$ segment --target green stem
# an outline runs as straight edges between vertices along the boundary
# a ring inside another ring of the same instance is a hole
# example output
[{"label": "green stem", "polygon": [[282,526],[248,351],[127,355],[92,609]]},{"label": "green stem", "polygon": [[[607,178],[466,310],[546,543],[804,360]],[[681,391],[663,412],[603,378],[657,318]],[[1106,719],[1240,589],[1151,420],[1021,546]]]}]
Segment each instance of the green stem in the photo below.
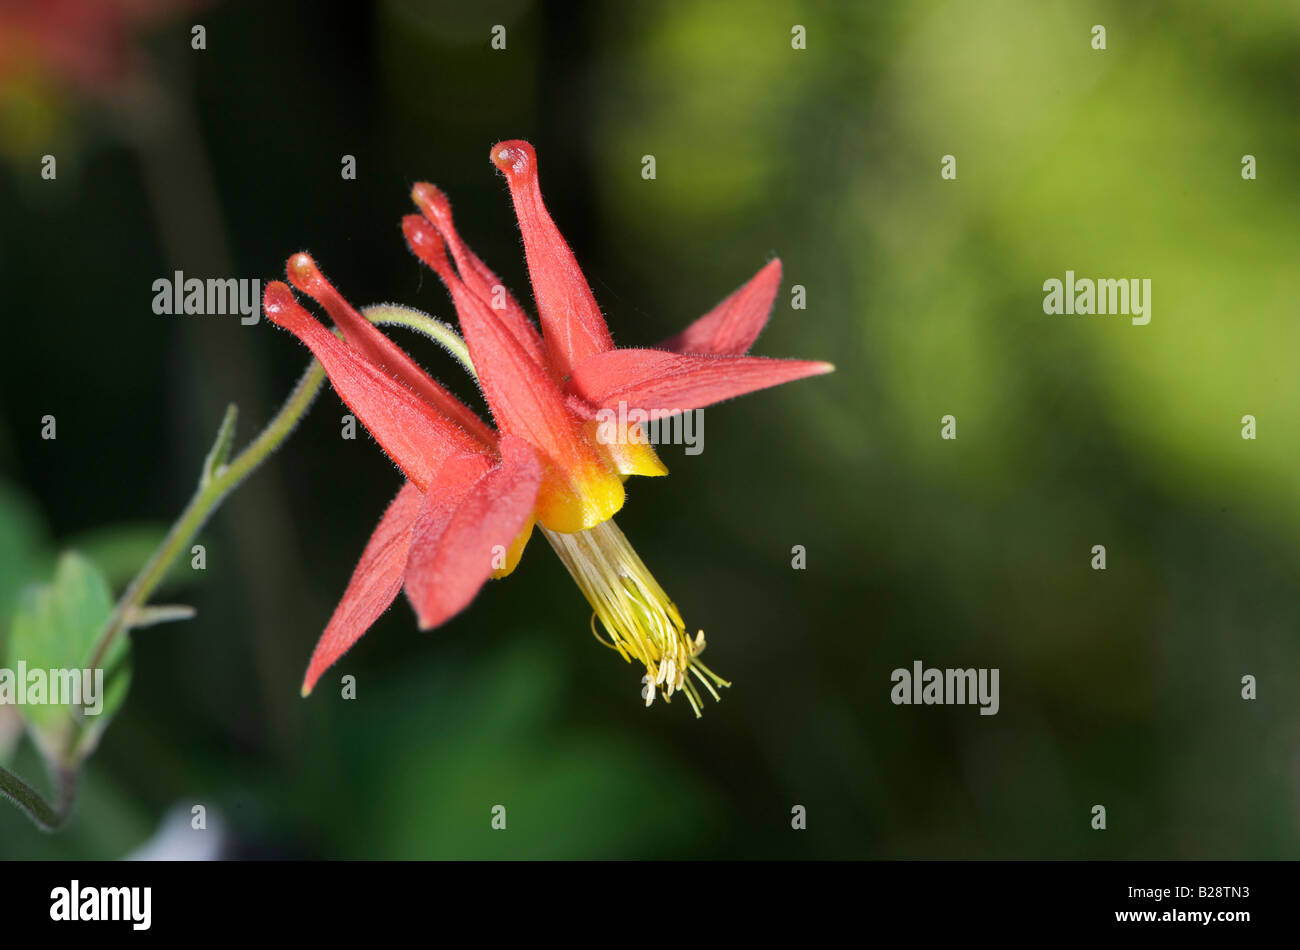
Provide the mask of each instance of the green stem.
[{"label": "green stem", "polygon": [[[313,360],[273,421],[229,463],[237,407],[229,406],[207,458],[195,494],[154,553],[124,591],[97,640],[87,668],[98,669],[118,641],[132,626],[132,620],[147,616],[146,603],[175,562],[223,500],[287,438],[319,392],[326,374],[319,363]],[[17,776],[0,766],[0,795],[12,801],[42,829],[54,832],[67,820],[74,802],[80,761],[77,729],[72,729],[61,761],[53,766],[58,793],[56,805],[50,805],[42,795]],[[372,323],[405,326],[425,334],[442,345],[477,379],[464,340],[449,326],[417,310],[393,305],[377,305],[361,311]]]},{"label": "green stem", "polygon": [[371,322],[380,325],[399,325],[413,329],[429,337],[441,345],[466,368],[469,373],[477,379],[477,374],[473,366],[465,341],[452,327],[415,309],[389,304],[365,307],[362,312]]},{"label": "green stem", "polygon": [[[124,592],[99,638],[88,668],[97,669],[124,630],[133,611],[142,608],[181,552],[228,494],[275,450],[291,432],[318,392],[325,375],[322,366],[314,360],[274,420],[230,464],[223,464],[233,438],[234,406],[229,408],[205,465],[199,488],[160,546]],[[419,331],[442,345],[473,374],[474,370],[464,340],[449,326],[419,311],[395,305],[378,305],[362,309],[362,313],[373,323],[405,326]]]},{"label": "green stem", "polygon": [[0,767],[0,795],[10,800],[40,828],[48,832],[56,831],[64,824],[71,813],[77,781],[76,769],[59,769],[56,781],[58,786],[58,802],[53,807],[34,789],[6,769]]},{"label": "green stem", "polygon": [[[235,406],[229,408],[205,465],[199,488],[160,546],[124,592],[99,638],[88,667],[95,670],[102,663],[117,639],[128,627],[132,613],[143,608],[176,559],[228,494],[269,456],[291,432],[318,392],[324,379],[324,370],[318,362],[313,361],[276,417],[231,463],[225,464],[233,436]],[[405,326],[417,330],[441,344],[474,375],[465,341],[449,326],[417,310],[393,305],[376,305],[361,311],[373,323]]]},{"label": "green stem", "polygon": [[228,494],[269,456],[291,432],[320,389],[325,374],[319,363],[313,361],[276,417],[234,460],[226,464],[222,455],[229,451],[229,437],[233,429],[234,405],[229,408],[216,443],[205,465],[199,488],[160,546],[126,589],[100,635],[87,667],[95,669],[102,663],[117,639],[129,626],[127,622],[133,611],[144,606],[173,563]]}]

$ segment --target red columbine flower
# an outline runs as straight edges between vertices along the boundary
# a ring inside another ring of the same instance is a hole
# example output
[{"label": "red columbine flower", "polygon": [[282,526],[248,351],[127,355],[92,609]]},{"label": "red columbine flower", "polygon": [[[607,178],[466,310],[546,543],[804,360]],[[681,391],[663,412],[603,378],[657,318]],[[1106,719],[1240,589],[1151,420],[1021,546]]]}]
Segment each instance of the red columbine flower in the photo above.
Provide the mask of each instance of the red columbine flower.
[{"label": "red columbine flower", "polygon": [[610,436],[597,413],[623,406],[661,417],[832,369],[827,363],[744,356],[766,322],[781,277],[775,259],[732,295],[659,349],[616,349],[578,263],[541,202],[534,150],[524,141],[497,144],[490,156],[509,182],[543,333],[455,231],[447,198],[431,184],[416,184],[412,197],[423,214],[406,216],[402,227],[411,250],[440,276],[453,298],[473,366],[498,429],[491,429],[338,295],[305,252],[289,259],[288,280],[323,306],[343,336],[340,340],[299,305],[287,285],[273,281],[263,295],[267,317],[303,341],[320,361],[338,393],[409,479],[377,527],[309,665],[302,692],[309,693],[322,673],[353,645],[404,587],[422,629],[436,627],[467,606],[487,579],[513,571],[536,523],[587,597],[610,648],[645,665],[645,702],[683,690],[699,716],[700,696],[691,674],[717,699],[716,686],[728,685],[700,662],[704,633],[689,636],[678,611],[611,519],[623,504],[627,475],[664,475],[666,470],[634,424]]}]

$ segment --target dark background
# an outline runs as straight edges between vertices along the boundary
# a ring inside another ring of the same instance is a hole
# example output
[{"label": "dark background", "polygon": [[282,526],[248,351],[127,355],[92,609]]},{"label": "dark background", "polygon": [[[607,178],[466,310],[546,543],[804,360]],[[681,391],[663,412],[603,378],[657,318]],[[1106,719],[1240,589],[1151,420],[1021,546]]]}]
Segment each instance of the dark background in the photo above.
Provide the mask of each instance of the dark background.
[{"label": "dark background", "polygon": [[[188,498],[226,402],[239,403],[241,443],[270,419],[306,364],[306,350],[265,321],[153,315],[151,282],[172,274],[275,279],[289,254],[306,248],[354,304],[394,300],[452,319],[441,285],[406,250],[398,227],[415,180],[433,180],[451,196],[463,235],[526,304],[532,300],[508,194],[487,153],[496,140],[525,137],[537,147],[545,197],[622,345],[647,345],[679,330],[778,254],[786,275],[757,354],[833,360],[838,372],[707,410],[703,455],[664,448],[670,479],[633,481],[618,522],[693,626],[708,631],[710,665],[736,684],[696,722],[684,702],[643,709],[637,671],[591,641],[586,602],[539,537],[517,571],[444,628],[422,635],[401,600],[304,702],[297,694],[306,660],[400,476],[368,437],[340,439],[341,402],[327,390],[288,444],[228,501],[204,532],[207,572],[178,571],[162,598],[196,605],[196,620],[135,632],[133,692],[87,768],[76,818],[50,837],[0,808],[0,857],[118,857],[143,844],[170,808],[202,803],[241,847],[256,853],[355,858],[606,857],[1295,858],[1300,776],[1297,301],[1300,21],[1293,3],[903,3],[377,4],[211,4],[131,32],[141,51],[126,91],[88,88],[36,71],[6,88],[0,258],[5,340],[0,375],[0,594],[48,576],[54,552],[74,546],[95,556],[120,589]],[[1152,278],[1152,323],[1042,313],[1042,282],[1069,269],[1083,276]],[[920,659],[932,667],[999,667],[1002,711],[891,705],[890,672]],[[433,345],[398,330],[393,334],[442,381],[476,399],[462,372]],[[358,700],[340,699],[335,672],[357,676]],[[40,775],[30,744],[19,745],[15,768]],[[58,180],[40,180],[40,155],[58,155]],[[207,50],[190,49],[190,24],[207,26]],[[1089,569],[1093,544],[1107,545],[1107,571]],[[507,805],[508,831],[489,829],[494,804]],[[958,180],[940,180],[942,155],[957,156]],[[57,416],[58,440],[39,438],[43,414]],[[358,179],[340,179],[341,155],[356,155]],[[946,413],[958,417],[957,441],[938,438]],[[807,50],[791,50],[791,25],[807,26]],[[1092,805],[1108,808],[1107,831],[1090,829]],[[507,26],[507,50],[489,48],[492,25]],[[1240,698],[1244,674],[1258,677],[1259,699]],[[790,829],[792,806],[807,807],[807,831]],[[1258,418],[1258,440],[1240,438],[1245,413]],[[1108,50],[1090,48],[1095,23],[1107,26]],[[1239,174],[1246,153],[1258,157],[1258,181]],[[807,310],[791,309],[791,285],[807,288]],[[807,547],[807,570],[791,570],[794,544]],[[656,156],[657,179],[641,179],[642,155]]]}]

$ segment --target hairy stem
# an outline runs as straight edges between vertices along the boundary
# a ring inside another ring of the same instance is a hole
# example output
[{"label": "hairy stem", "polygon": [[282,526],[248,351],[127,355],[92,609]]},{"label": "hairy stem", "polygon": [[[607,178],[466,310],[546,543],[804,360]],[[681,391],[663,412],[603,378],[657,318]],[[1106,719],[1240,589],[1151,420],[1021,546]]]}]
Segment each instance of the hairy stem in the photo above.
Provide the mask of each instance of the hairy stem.
[{"label": "hairy stem", "polygon": [[[146,604],[173,565],[225,498],[288,437],[320,391],[325,375],[320,364],[313,360],[276,416],[233,460],[228,460],[233,441],[236,407],[229,407],[205,462],[195,494],[156,550],[126,588],[99,635],[87,667],[98,669],[118,641],[142,618],[152,617]],[[75,799],[81,755],[78,745],[78,730],[72,730],[60,761],[51,765],[58,794],[52,806],[41,794],[13,773],[0,766],[0,795],[10,800],[44,831],[55,831],[69,818]],[[380,305],[363,309],[363,313],[372,323],[407,326],[439,342],[477,379],[464,341],[451,327],[419,311],[394,305]],[[183,612],[173,611],[172,618],[183,617]]]},{"label": "hairy stem", "polygon": [[[93,670],[98,667],[125,629],[132,614],[142,609],[173,563],[228,494],[269,456],[290,434],[319,391],[324,378],[323,368],[314,359],[276,417],[232,462],[224,463],[233,437],[234,406],[229,409],[206,461],[199,488],[160,546],[126,589],[100,635],[88,666]],[[449,326],[416,310],[393,305],[377,305],[361,311],[373,323],[405,326],[416,330],[439,342],[474,375],[465,341]]]},{"label": "hairy stem", "polygon": [[467,345],[462,337],[451,327],[415,309],[389,304],[366,307],[362,312],[371,322],[380,325],[398,325],[413,329],[429,337],[442,346],[477,380],[477,375],[470,358]]},{"label": "hairy stem", "polygon": [[0,795],[12,802],[43,831],[54,832],[64,824],[70,815],[74,801],[78,774],[75,768],[71,769],[62,768],[58,769],[56,780],[58,792],[56,805],[49,805],[41,794],[6,769],[0,768]]}]

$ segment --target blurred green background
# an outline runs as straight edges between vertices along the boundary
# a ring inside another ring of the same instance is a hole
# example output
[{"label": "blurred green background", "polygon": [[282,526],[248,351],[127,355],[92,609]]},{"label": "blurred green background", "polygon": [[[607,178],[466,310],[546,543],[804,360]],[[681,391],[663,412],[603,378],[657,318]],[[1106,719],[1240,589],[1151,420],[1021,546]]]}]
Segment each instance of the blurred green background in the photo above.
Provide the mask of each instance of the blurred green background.
[{"label": "blurred green background", "polygon": [[[452,318],[442,287],[404,248],[399,228],[413,181],[433,180],[451,196],[463,235],[525,302],[532,299],[507,191],[487,155],[494,141],[523,136],[537,145],[544,194],[622,345],[646,345],[674,333],[779,254],[786,277],[757,354],[834,360],[838,372],[707,410],[703,455],[664,448],[671,479],[633,481],[619,523],[691,624],[709,632],[708,663],[736,684],[696,722],[684,702],[642,709],[637,671],[591,641],[586,602],[539,537],[512,578],[489,586],[466,614],[426,635],[401,600],[336,669],[358,677],[358,699],[342,700],[332,673],[309,701],[297,696],[307,658],[399,476],[369,438],[340,439],[341,402],[327,391],[287,445],[228,502],[205,531],[207,572],[180,571],[162,598],[196,605],[195,621],[135,632],[133,691],[87,769],[77,814],[67,831],[48,837],[0,807],[0,858],[119,857],[144,843],[173,804],[219,811],[243,853],[320,857],[1294,858],[1300,855],[1300,374],[1295,261],[1300,250],[1300,8],[1293,2],[988,2],[546,4],[542,3],[217,4],[141,31],[148,92],[111,100],[69,88],[11,92],[0,187],[0,271],[6,339],[0,382],[0,614],[70,546],[97,558],[118,590],[189,495],[226,401],[238,401],[244,440],[274,413],[306,364],[306,350],[264,321],[153,315],[151,282],[172,273],[274,279],[291,253],[306,248],[355,304],[394,300]],[[930,666],[1001,668],[1001,708],[892,706],[890,672],[920,659]],[[1043,280],[1078,275],[1152,279],[1152,321],[1043,314]],[[467,398],[464,375],[433,345],[404,334],[401,343]],[[14,767],[36,780],[41,765],[23,742]],[[43,153],[58,154],[58,181],[40,180]],[[190,24],[207,26],[207,50],[190,50]],[[1092,545],[1107,546],[1108,570],[1090,570]],[[508,831],[490,830],[494,804],[508,807]],[[43,414],[57,416],[58,440],[39,438]],[[340,179],[341,155],[357,156],[357,180]],[[1092,805],[1107,806],[1107,831],[1091,830]],[[944,414],[957,416],[958,439],[939,439]],[[1242,155],[1257,156],[1258,180],[1241,179]],[[1258,677],[1258,700],[1240,698],[1244,674]],[[942,155],[957,157],[957,180],[940,179]],[[492,25],[507,27],[507,49],[489,48]],[[1242,415],[1257,417],[1258,439],[1241,439]],[[791,546],[806,546],[807,569],[791,570]],[[807,830],[791,830],[792,806],[807,807]],[[1091,48],[1092,25],[1107,27],[1107,50]],[[793,284],[806,287],[807,309],[791,309]],[[791,49],[793,25],[806,27],[807,49]]]}]

